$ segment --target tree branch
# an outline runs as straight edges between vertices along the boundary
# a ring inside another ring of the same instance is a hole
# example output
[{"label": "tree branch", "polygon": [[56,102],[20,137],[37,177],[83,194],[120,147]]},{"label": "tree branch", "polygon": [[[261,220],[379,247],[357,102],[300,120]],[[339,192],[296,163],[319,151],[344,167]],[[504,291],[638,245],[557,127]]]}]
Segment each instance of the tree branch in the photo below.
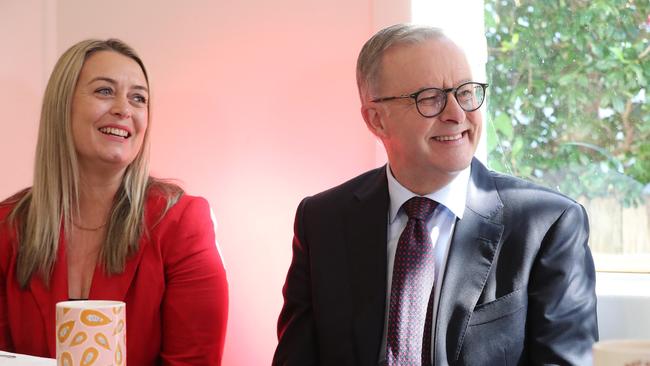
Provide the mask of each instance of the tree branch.
[{"label": "tree branch", "polygon": [[616,150],[615,155],[617,155],[631,152],[631,147],[634,140],[635,135],[634,128],[633,124],[630,122],[629,117],[632,110],[632,99],[628,99],[625,106],[625,109],[621,116],[621,120],[623,124],[624,140],[619,146]]}]

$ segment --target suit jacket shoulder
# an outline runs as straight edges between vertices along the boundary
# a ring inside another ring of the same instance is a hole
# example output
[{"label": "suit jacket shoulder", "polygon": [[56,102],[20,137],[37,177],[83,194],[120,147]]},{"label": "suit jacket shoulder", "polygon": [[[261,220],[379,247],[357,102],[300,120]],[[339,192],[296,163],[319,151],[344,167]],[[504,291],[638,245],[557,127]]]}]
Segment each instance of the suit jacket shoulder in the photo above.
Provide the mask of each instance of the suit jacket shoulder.
[{"label": "suit jacket shoulder", "polygon": [[386,289],[386,239],[388,196],[385,166],[362,174],[338,186],[304,199],[297,209],[294,228],[293,257],[283,291],[285,302],[278,321],[278,332],[279,342],[272,365],[335,365],[339,366],[366,365],[377,365],[383,325]]},{"label": "suit jacket shoulder", "polygon": [[[541,202],[565,207],[571,205],[578,204],[575,200],[559,192],[532,182],[526,180],[490,170],[490,173],[494,180],[496,188],[503,201],[507,202],[512,199],[517,199],[521,200],[521,206],[534,205]],[[527,200],[523,200],[522,197],[527,197]]]},{"label": "suit jacket shoulder", "polygon": [[386,167],[382,166],[368,171],[341,184],[312,196],[308,197],[311,204],[324,205],[335,205],[340,204],[342,200],[348,199],[352,196],[356,196],[362,198],[383,181],[385,182],[386,173],[385,172]]}]

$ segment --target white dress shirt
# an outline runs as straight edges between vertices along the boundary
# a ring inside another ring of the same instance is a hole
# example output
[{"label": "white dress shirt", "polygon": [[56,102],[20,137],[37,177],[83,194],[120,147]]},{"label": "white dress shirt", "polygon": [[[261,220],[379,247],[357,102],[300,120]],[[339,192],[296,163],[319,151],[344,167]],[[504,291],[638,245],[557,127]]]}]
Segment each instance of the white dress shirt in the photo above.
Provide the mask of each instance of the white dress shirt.
[{"label": "white dress shirt", "polygon": [[[426,223],[427,229],[430,233],[434,251],[434,259],[435,277],[433,282],[434,296],[432,319],[432,324],[435,328],[440,290],[445,266],[447,259],[449,246],[457,218],[462,219],[465,207],[467,190],[470,174],[470,166],[462,171],[447,185],[441,189],[424,196],[439,203],[432,215]],[[392,174],[388,164],[386,169],[390,199],[388,217],[387,242],[387,285],[385,320],[379,359],[383,362],[386,357],[386,334],[388,323],[388,309],[390,302],[393,269],[394,259],[399,238],[408,221],[408,217],[402,208],[403,204],[411,198],[419,195],[410,191],[399,183]],[[432,330],[432,351],[435,336]],[[426,298],[423,306],[427,306],[428,298]]]}]

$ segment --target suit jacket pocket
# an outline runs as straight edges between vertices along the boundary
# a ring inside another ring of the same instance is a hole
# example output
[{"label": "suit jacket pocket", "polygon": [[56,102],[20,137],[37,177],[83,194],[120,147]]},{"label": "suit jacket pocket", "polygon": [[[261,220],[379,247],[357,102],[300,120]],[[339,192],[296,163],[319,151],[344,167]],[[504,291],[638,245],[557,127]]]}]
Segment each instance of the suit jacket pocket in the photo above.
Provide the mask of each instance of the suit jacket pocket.
[{"label": "suit jacket pocket", "polygon": [[471,316],[469,326],[473,326],[488,323],[515,313],[527,305],[527,294],[525,290],[518,289],[493,301],[476,306]]}]

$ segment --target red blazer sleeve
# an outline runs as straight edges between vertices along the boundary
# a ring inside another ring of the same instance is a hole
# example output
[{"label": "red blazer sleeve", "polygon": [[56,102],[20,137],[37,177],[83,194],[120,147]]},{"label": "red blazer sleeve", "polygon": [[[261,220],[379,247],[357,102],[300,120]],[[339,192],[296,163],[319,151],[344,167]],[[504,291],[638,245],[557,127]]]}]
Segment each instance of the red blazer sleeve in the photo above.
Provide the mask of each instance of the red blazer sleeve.
[{"label": "red blazer sleeve", "polygon": [[172,219],[163,221],[160,225],[170,225],[161,239],[161,250],[163,257],[165,272],[165,293],[161,307],[162,325],[162,343],[161,358],[164,365],[220,365],[222,357],[227,322],[228,302],[228,290],[225,270],[216,244],[214,227],[209,206],[205,199],[193,197],[188,199],[187,195],[167,213]]},{"label": "red blazer sleeve", "polygon": [[[6,284],[7,279],[5,263],[4,264],[6,258],[2,258],[2,263],[0,263],[0,350],[9,351],[13,351],[13,347],[11,343],[11,339],[9,330],[8,315],[7,293]],[[4,256],[8,256],[7,249],[4,245],[0,245],[2,250],[1,255]],[[4,230],[0,231],[0,235],[4,235]]]}]

